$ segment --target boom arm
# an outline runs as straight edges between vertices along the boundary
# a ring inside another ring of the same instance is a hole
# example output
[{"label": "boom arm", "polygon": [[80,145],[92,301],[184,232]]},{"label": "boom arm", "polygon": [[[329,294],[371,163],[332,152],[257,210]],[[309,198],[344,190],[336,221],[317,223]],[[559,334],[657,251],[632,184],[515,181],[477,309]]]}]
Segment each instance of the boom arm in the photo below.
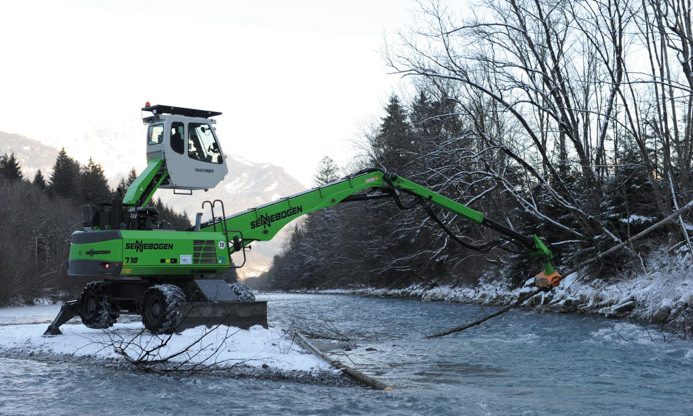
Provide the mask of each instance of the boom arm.
[{"label": "boom arm", "polygon": [[[526,237],[502,225],[486,219],[483,214],[404,178],[378,170],[368,170],[322,186],[222,219],[214,218],[200,227],[200,231],[217,231],[217,227],[221,227],[226,232],[229,239],[238,242],[233,246],[228,247],[230,252],[237,251],[255,241],[267,241],[272,239],[280,229],[298,217],[348,200],[361,200],[385,197],[393,197],[400,208],[410,208],[419,202],[426,201],[462,216],[473,222],[489,227],[524,245],[543,265],[543,270],[535,279],[535,284],[540,287],[550,289],[560,282],[560,276],[551,265],[552,256],[551,252],[538,236]],[[404,206],[399,198],[402,192],[415,196],[416,202],[408,207]],[[371,191],[377,189],[381,192],[355,195],[362,191]]]},{"label": "boom arm", "polygon": [[163,159],[155,159],[149,161],[146,168],[128,188],[123,200],[123,205],[133,205],[137,207],[145,207],[151,199],[154,193],[168,176],[168,172],[165,167],[165,163]]}]

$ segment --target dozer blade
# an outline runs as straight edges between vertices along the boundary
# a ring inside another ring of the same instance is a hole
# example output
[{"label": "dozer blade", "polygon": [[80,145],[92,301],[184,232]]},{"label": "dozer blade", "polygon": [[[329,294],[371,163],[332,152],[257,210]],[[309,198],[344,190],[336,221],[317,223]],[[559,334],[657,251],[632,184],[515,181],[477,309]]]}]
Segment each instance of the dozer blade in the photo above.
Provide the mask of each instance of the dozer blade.
[{"label": "dozer blade", "polygon": [[193,280],[199,292],[208,301],[186,303],[181,306],[181,313],[183,320],[177,327],[176,331],[202,325],[209,327],[220,325],[235,326],[245,330],[257,324],[267,329],[267,301],[242,301],[236,293],[230,289],[229,285],[225,281],[217,279],[203,280]]},{"label": "dozer blade", "polygon": [[267,301],[261,301],[243,302],[239,301],[232,301],[228,302],[194,302],[185,304],[181,308],[181,312],[184,318],[180,325],[176,329],[177,331],[202,325],[209,327],[213,327],[219,325],[225,325],[248,329],[255,325],[259,325],[264,328],[268,328],[267,319]]}]

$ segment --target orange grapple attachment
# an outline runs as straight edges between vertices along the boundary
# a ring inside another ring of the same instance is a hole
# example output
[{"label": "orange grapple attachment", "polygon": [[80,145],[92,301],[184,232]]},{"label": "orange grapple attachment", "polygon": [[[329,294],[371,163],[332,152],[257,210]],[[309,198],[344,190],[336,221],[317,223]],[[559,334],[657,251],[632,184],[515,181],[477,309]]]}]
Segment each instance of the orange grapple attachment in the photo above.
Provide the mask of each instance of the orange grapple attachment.
[{"label": "orange grapple attachment", "polygon": [[558,272],[554,271],[550,274],[546,274],[544,270],[542,272],[535,276],[534,282],[536,286],[540,288],[540,289],[549,290],[556,286],[560,283],[562,276]]}]

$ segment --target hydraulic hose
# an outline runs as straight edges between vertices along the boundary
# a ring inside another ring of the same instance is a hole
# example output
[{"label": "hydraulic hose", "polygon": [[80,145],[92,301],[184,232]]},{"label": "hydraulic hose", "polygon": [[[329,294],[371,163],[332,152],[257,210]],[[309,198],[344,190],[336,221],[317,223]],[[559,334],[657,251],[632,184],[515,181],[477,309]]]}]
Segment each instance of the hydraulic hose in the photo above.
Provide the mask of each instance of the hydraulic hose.
[{"label": "hydraulic hose", "polygon": [[424,209],[433,220],[455,241],[464,247],[470,249],[483,253],[485,253],[496,247],[500,246],[503,242],[499,240],[492,241],[481,245],[472,244],[463,240],[456,235],[437,217],[429,205],[424,205]]}]

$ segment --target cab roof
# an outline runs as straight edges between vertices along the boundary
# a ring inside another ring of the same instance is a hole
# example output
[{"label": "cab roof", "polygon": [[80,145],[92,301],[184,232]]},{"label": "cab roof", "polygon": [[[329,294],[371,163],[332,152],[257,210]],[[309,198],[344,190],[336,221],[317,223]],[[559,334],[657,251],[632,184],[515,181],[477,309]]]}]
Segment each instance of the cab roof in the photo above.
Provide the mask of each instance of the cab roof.
[{"label": "cab roof", "polygon": [[190,117],[209,118],[223,114],[220,112],[187,108],[165,105],[156,104],[158,105],[151,105],[143,107],[141,111],[147,111],[151,112],[155,115],[165,114],[180,115]]}]

